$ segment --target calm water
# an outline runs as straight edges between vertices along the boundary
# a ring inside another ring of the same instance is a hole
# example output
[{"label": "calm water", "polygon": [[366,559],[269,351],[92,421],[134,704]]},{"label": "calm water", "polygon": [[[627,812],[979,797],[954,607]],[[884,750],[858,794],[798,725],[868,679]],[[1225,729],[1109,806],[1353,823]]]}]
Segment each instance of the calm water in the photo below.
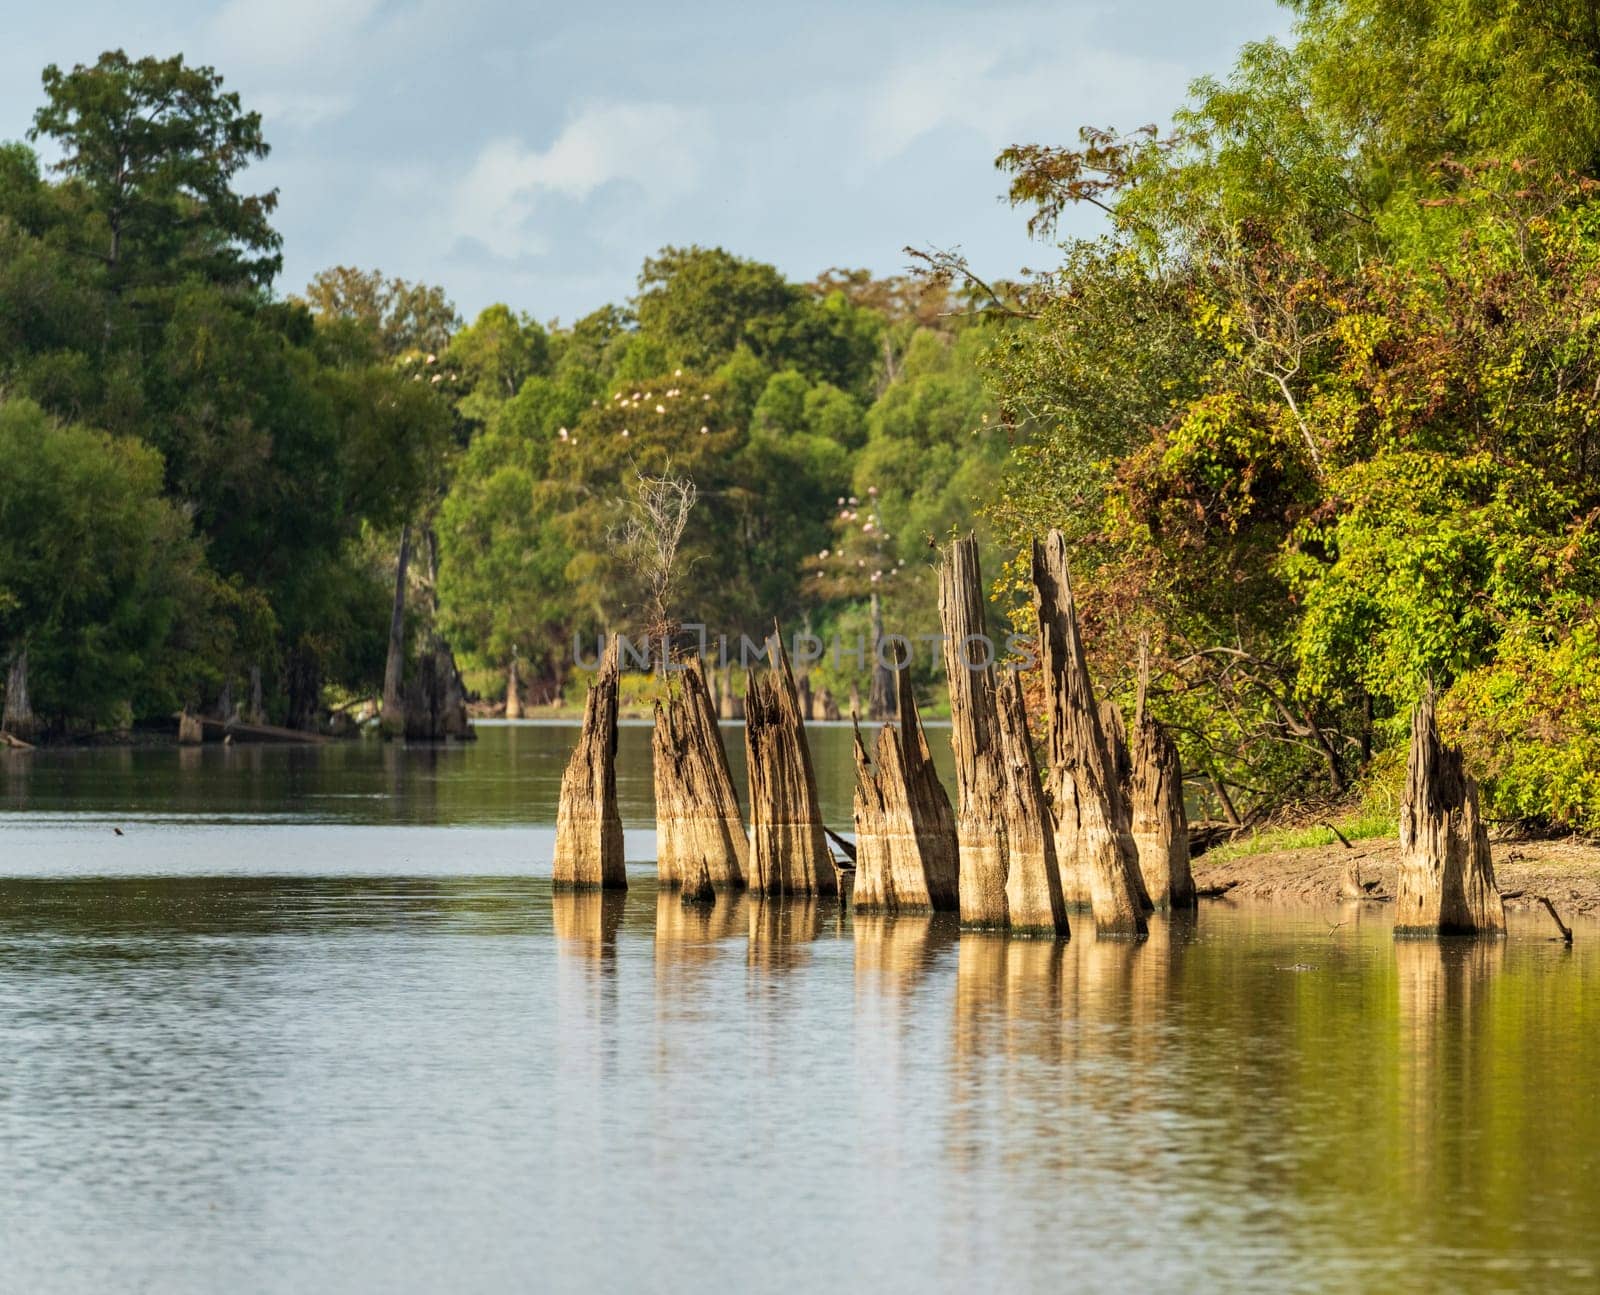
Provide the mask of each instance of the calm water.
[{"label": "calm water", "polygon": [[[1157,924],[1147,944],[1097,943],[1083,921],[1069,944],[959,936],[946,920],[854,920],[836,905],[730,903],[691,912],[653,888],[646,729],[624,731],[622,780],[633,885],[625,897],[552,897],[548,882],[555,788],[572,730],[485,727],[475,748],[433,753],[366,746],[47,753],[0,757],[0,1289],[4,1292],[859,1289],[1593,1289],[1600,1280],[1600,927],[1583,925],[1570,952],[1530,918],[1492,947],[1393,942],[1385,915],[1205,905],[1197,921]],[[849,730],[814,733],[829,821],[848,820]]]}]

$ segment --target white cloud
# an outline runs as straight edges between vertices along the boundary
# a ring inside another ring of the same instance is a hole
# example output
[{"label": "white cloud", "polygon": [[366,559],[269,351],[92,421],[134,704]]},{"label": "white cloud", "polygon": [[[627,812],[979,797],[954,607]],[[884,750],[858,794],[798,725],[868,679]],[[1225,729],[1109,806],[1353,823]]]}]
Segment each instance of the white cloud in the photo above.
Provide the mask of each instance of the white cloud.
[{"label": "white cloud", "polygon": [[995,148],[1022,141],[1027,132],[1053,129],[1052,142],[1071,142],[1077,126],[1090,121],[1073,114],[1093,113],[1093,123],[1128,127],[1144,123],[1130,119],[1148,111],[1152,99],[1173,97],[1173,87],[1184,84],[1183,68],[1167,61],[1074,44],[1031,46],[1013,37],[998,37],[984,46],[974,42],[949,43],[921,52],[893,66],[871,97],[863,121],[863,154],[867,163],[881,163],[900,154],[922,137],[943,127],[968,127]]},{"label": "white cloud", "polygon": [[226,59],[255,66],[294,69],[328,50],[340,52],[378,10],[382,0],[233,0],[217,14],[211,25],[211,34]]},{"label": "white cloud", "polygon": [[532,226],[540,201],[550,195],[581,202],[611,182],[625,182],[639,189],[642,207],[656,208],[694,190],[711,139],[705,113],[660,103],[615,103],[594,105],[572,118],[545,150],[529,148],[518,139],[503,136],[484,145],[458,189],[454,203],[453,232],[458,238],[475,240],[497,256],[510,258],[543,251],[546,243]]}]

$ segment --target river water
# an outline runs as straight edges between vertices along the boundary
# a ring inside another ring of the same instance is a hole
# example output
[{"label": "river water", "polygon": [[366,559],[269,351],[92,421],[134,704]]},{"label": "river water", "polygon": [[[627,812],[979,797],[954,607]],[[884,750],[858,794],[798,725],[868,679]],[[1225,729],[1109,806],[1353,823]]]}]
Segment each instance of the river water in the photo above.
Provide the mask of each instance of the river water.
[{"label": "river water", "polygon": [[[1205,903],[1197,919],[1156,923],[1147,943],[1096,942],[1086,919],[1068,944],[959,935],[947,919],[854,920],[837,905],[729,902],[691,911],[654,887],[647,728],[623,730],[620,778],[632,883],[625,896],[552,896],[549,879],[556,787],[575,730],[556,725],[486,726],[468,749],[225,747],[0,754],[0,1291],[852,1290],[1593,1290],[1600,1281],[1600,927],[1584,924],[1571,951],[1521,917],[1499,944],[1394,943],[1382,907],[1334,911]],[[829,823],[847,825],[852,775],[848,728],[811,733]]]}]

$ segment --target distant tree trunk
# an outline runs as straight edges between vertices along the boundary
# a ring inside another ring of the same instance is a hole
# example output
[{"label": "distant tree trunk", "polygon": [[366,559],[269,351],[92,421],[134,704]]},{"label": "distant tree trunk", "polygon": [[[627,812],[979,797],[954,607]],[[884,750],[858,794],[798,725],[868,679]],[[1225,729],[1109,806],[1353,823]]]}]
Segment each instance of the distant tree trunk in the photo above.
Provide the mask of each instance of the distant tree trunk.
[{"label": "distant tree trunk", "polygon": [[299,731],[318,732],[321,702],[322,679],[319,661],[314,651],[303,643],[298,643],[289,651],[287,664],[288,726]]},{"label": "distant tree trunk", "polygon": [[439,635],[429,633],[427,649],[419,657],[416,672],[406,691],[403,711],[405,719],[404,734],[409,741],[441,741],[453,738],[470,739],[474,736],[466,711],[464,692],[456,665],[447,643]]},{"label": "distant tree trunk", "polygon": [[384,737],[400,737],[406,730],[403,693],[405,600],[410,548],[410,526],[406,523],[402,528],[398,553],[381,708],[380,727]]},{"label": "distant tree trunk", "polygon": [[852,679],[850,686],[849,698],[850,714],[854,717],[860,715],[862,708],[858,683]]},{"label": "distant tree trunk", "polygon": [[813,710],[813,694],[808,674],[797,679],[797,702],[802,719],[811,720],[817,718]]},{"label": "distant tree trunk", "polygon": [[29,673],[28,648],[24,645],[13,652],[8,671],[3,714],[0,718],[0,729],[23,741],[31,741],[37,734],[37,723],[29,695]]},{"label": "distant tree trunk", "polygon": [[1089,901],[1100,935],[1144,935],[1147,930],[1139,889],[1134,886],[1130,866],[1120,843],[1116,777],[1086,663],[1066,562],[1065,538],[1059,530],[1051,530],[1044,543],[1033,543],[1032,568],[1049,718],[1050,766],[1056,810],[1056,849],[1064,893],[1075,902]]},{"label": "distant tree trunk", "polygon": [[250,689],[249,696],[249,708],[245,717],[248,723],[265,724],[265,713],[263,699],[262,677],[259,665],[252,665],[249,674]]},{"label": "distant tree trunk", "polygon": [[852,907],[859,912],[954,911],[959,908],[959,859],[954,815],[930,754],[908,681],[897,675],[899,725],[887,724],[879,731],[870,763],[858,725],[855,732],[857,783],[854,805],[857,853]]},{"label": "distant tree trunk", "polygon": [[653,762],[656,805],[658,880],[668,886],[692,883],[704,876],[709,887],[743,888],[748,860],[748,841],[730,769],[700,660],[692,656],[674,677],[682,683],[670,692],[665,706],[657,700],[653,735]]},{"label": "distant tree trunk", "polygon": [[770,670],[749,676],[745,701],[747,767],[750,801],[749,883],[753,891],[771,895],[833,895],[839,887],[823,828],[817,785],[788,656],[779,637],[769,649]]},{"label": "distant tree trunk", "polygon": [[553,885],[559,888],[627,888],[623,836],[617,801],[615,763],[617,744],[619,658],[617,640],[612,637],[599,670],[587,693],[582,729],[563,776],[557,814]]},{"label": "distant tree trunk", "polygon": [[882,721],[891,717],[895,708],[895,681],[896,671],[883,661],[880,650],[883,639],[882,612],[880,595],[874,591],[870,596],[872,646],[873,662],[868,704],[868,717],[875,721]]},{"label": "distant tree trunk", "polygon": [[506,701],[505,706],[505,718],[509,720],[516,720],[522,717],[523,710],[519,690],[517,661],[514,656],[508,668]]},{"label": "distant tree trunk", "polygon": [[1503,903],[1496,885],[1485,825],[1479,816],[1478,785],[1463,769],[1460,750],[1442,744],[1435,723],[1435,698],[1430,685],[1414,712],[1405,791],[1399,818],[1400,852],[1394,933],[1398,935],[1504,935],[1505,923]]}]

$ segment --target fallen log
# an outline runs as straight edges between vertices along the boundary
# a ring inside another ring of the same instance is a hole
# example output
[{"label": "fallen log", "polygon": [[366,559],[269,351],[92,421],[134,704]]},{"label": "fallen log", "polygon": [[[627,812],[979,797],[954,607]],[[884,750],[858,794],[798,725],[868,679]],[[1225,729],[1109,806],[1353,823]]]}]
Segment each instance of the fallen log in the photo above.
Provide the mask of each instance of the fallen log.
[{"label": "fallen log", "polygon": [[1397,935],[1504,935],[1504,905],[1496,886],[1486,828],[1480,816],[1477,784],[1463,769],[1461,752],[1441,742],[1435,720],[1435,698],[1430,685],[1414,711],[1405,790],[1399,817],[1400,846],[1395,931]]},{"label": "fallen log", "polygon": [[1053,528],[1043,544],[1033,544],[1032,567],[1049,725],[1049,765],[1056,815],[1055,846],[1063,893],[1069,901],[1091,907],[1099,935],[1144,936],[1148,931],[1139,889],[1133,884],[1138,862],[1129,859],[1120,840],[1115,773],[1101,725],[1086,662],[1067,568],[1064,535]]},{"label": "fallen log", "polygon": [[1552,902],[1547,896],[1541,895],[1537,897],[1539,903],[1545,908],[1556,925],[1565,944],[1570,946],[1573,942],[1573,932],[1562,920]]},{"label": "fallen log", "polygon": [[617,737],[619,661],[617,639],[612,636],[595,680],[589,686],[580,736],[563,776],[558,807],[552,884],[558,888],[591,889],[623,889],[627,887],[622,830],[617,802],[615,763]]},{"label": "fallen log", "polygon": [[702,663],[692,657],[669,677],[674,681],[665,704],[656,701],[652,742],[656,817],[658,879],[662,885],[675,886],[698,878],[703,870],[712,886],[737,889],[744,887],[749,843]]},{"label": "fallen log", "polygon": [[838,883],[822,824],[816,781],[787,652],[777,631],[769,647],[770,670],[750,673],[744,705],[751,822],[748,877],[752,891],[776,895],[836,895]]}]

